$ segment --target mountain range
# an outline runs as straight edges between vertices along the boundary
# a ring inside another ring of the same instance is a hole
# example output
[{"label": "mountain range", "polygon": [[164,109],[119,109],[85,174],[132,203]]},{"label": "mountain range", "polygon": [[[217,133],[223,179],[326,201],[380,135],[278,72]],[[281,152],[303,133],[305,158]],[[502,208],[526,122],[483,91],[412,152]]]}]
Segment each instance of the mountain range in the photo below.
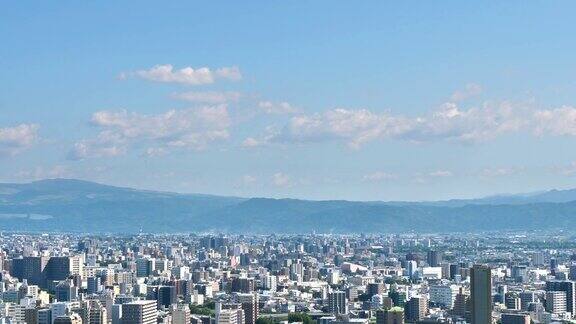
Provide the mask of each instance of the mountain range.
[{"label": "mountain range", "polygon": [[576,189],[547,191],[529,194],[513,195],[501,195],[477,199],[454,200],[427,202],[362,202],[338,200],[318,201],[291,199],[245,198],[195,194],[184,194],[117,187],[79,180],[63,179],[51,179],[17,184],[10,183],[0,184],[0,230],[29,231],[40,231],[137,233],[141,231],[157,233],[212,232],[237,233],[359,233],[429,232],[469,232],[503,230],[524,230],[569,229],[576,225]]}]

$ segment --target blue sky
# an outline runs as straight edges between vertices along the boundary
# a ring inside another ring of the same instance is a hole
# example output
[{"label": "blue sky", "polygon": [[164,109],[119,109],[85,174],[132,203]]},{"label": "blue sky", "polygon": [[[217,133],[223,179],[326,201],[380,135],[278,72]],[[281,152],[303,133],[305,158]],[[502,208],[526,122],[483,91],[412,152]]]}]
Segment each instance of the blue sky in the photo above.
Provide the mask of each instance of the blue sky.
[{"label": "blue sky", "polygon": [[20,1],[0,5],[0,181],[20,182],[53,177],[77,178],[140,188],[225,195],[368,200],[424,200],[483,196],[490,194],[576,187],[576,69],[573,15],[576,5],[573,1],[353,1],[186,1],[44,2]]}]

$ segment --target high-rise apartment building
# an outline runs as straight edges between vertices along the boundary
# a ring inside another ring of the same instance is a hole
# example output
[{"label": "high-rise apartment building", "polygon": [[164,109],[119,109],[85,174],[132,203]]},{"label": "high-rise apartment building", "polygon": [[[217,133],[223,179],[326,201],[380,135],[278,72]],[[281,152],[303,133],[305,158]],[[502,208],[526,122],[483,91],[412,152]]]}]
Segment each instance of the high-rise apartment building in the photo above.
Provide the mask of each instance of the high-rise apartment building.
[{"label": "high-rise apartment building", "polygon": [[566,311],[571,313],[574,317],[576,309],[576,282],[571,281],[567,280],[560,281],[546,281],[546,291],[561,291],[565,293],[566,297]]},{"label": "high-rise apartment building", "polygon": [[244,319],[245,324],[255,324],[259,314],[259,303],[258,296],[255,292],[251,294],[236,294],[236,299],[238,303],[240,303],[242,308],[244,312]]},{"label": "high-rise apartment building", "polygon": [[428,312],[428,302],[427,298],[422,296],[413,297],[405,304],[404,311],[406,320],[412,322],[416,322],[421,320],[425,317]]},{"label": "high-rise apartment building", "polygon": [[565,291],[547,291],[545,297],[545,307],[546,311],[555,314],[559,314],[563,313],[567,311],[567,297]]}]

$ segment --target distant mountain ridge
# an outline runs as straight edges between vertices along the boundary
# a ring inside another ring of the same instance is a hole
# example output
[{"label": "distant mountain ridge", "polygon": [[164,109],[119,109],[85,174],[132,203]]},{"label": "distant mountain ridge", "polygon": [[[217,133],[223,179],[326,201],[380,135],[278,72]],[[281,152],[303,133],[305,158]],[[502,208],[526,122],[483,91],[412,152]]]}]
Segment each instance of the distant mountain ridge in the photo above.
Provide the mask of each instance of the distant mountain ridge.
[{"label": "distant mountain ridge", "polygon": [[495,196],[477,199],[466,199],[430,202],[360,202],[339,200],[315,201],[292,199],[244,198],[196,194],[183,194],[117,187],[79,180],[65,179],[52,179],[20,184],[0,184],[0,230],[40,231],[111,232],[136,233],[140,231],[161,233],[190,232],[271,233],[298,233],[315,231],[321,233],[435,232],[468,232],[504,229],[517,230],[568,228],[576,226],[576,189],[566,190],[557,190],[528,194]]}]

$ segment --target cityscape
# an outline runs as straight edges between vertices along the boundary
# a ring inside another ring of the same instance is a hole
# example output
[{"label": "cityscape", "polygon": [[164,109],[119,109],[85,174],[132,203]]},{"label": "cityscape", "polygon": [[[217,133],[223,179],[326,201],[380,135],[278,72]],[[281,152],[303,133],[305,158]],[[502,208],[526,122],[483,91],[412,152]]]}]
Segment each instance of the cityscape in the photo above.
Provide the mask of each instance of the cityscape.
[{"label": "cityscape", "polygon": [[116,235],[14,233],[6,232],[1,235],[0,319],[1,323],[113,323],[234,324],[311,323],[327,324],[470,323],[567,323],[573,321],[576,305],[576,243],[574,234],[542,232],[501,232],[486,233],[359,235],[330,235],[313,233],[297,235],[272,234],[268,235],[154,235],[150,234]]},{"label": "cityscape", "polygon": [[576,324],[576,0],[431,0],[203,0],[137,1],[20,0],[0,2],[0,324]]}]

